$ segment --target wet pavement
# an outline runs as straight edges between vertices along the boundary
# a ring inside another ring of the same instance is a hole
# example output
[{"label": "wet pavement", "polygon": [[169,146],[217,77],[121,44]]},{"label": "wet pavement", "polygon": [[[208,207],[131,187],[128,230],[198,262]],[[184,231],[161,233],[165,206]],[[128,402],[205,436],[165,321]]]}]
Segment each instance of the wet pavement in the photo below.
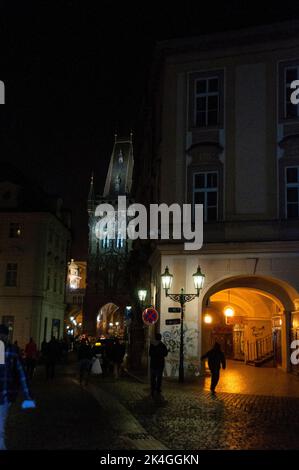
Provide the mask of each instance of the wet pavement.
[{"label": "wet pavement", "polygon": [[101,384],[101,388],[115,397],[135,416],[146,430],[170,449],[181,450],[251,450],[299,449],[299,398],[293,397],[270,396],[220,392],[213,398],[208,391],[193,385],[184,385],[164,383],[163,400],[153,401],[149,396],[149,389],[147,385],[123,379],[116,384],[106,382]]},{"label": "wet pavement", "polygon": [[112,378],[92,377],[88,386],[82,388],[78,383],[74,367],[60,368],[57,378],[49,382],[45,380],[43,370],[39,369],[32,386],[37,403],[37,409],[24,411],[20,409],[20,402],[13,405],[9,417],[7,431],[8,449],[84,449],[88,450],[157,449],[189,450],[234,449],[242,450],[261,449],[299,449],[299,396],[296,392],[299,383],[298,379],[278,370],[249,368],[242,365],[229,364],[228,370],[222,373],[217,395],[213,398],[207,389],[209,385],[209,377],[192,383],[179,384],[175,381],[164,380],[163,389],[163,399],[150,399],[148,384],[137,381],[130,377],[124,377],[117,381]]},{"label": "wet pavement", "polygon": [[7,446],[9,450],[27,450],[32,449],[36,450],[55,449],[84,449],[92,450],[109,448],[114,449],[119,447],[118,437],[110,423],[109,413],[101,408],[96,400],[83,388],[73,382],[73,374],[67,375],[64,369],[59,368],[57,377],[50,381],[46,381],[42,369],[39,370],[37,376],[33,378],[32,388],[37,407],[33,410],[22,410],[20,400],[12,406],[7,425]]},{"label": "wet pavement", "polygon": [[[299,397],[299,377],[285,372],[281,368],[271,367],[271,363],[267,364],[267,367],[255,367],[246,365],[242,362],[228,360],[226,370],[221,370],[221,379],[216,389],[220,392],[261,395],[280,396],[288,396]],[[210,381],[209,376],[202,382],[205,389],[209,391]]]}]

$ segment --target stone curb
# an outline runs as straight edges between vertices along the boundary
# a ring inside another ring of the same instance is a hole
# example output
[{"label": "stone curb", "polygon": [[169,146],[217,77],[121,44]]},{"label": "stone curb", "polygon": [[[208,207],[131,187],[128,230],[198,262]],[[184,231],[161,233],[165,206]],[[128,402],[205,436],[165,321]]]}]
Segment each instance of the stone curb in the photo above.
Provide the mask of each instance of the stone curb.
[{"label": "stone curb", "polygon": [[[126,449],[145,450],[167,450],[167,447],[148,433],[131,413],[116,399],[112,396],[93,384],[89,384],[84,390],[90,393],[98,402],[102,409],[108,411],[111,417],[111,424],[116,433],[119,435],[119,439],[125,444]],[[79,381],[75,379],[71,380],[79,386],[80,386]]]}]

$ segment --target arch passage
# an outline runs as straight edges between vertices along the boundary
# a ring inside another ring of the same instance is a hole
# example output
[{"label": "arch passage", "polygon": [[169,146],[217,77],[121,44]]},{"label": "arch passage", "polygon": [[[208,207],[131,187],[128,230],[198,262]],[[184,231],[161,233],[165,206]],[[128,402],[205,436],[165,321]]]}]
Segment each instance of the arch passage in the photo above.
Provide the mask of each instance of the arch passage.
[{"label": "arch passage", "polygon": [[203,299],[202,332],[202,351],[208,350],[215,341],[220,343],[228,358],[244,362],[248,364],[259,366],[281,366],[287,370],[289,366],[289,351],[292,335],[295,310],[298,299],[298,293],[293,287],[282,281],[267,277],[249,276],[237,276],[221,280],[207,290]]}]

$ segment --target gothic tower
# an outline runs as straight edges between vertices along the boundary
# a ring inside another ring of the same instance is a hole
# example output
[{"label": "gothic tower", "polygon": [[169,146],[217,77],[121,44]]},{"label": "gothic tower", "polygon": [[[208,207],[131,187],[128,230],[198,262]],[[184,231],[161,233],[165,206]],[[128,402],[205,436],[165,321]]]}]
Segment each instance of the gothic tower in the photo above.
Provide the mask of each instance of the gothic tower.
[{"label": "gothic tower", "polygon": [[104,233],[100,236],[97,226],[99,219],[95,214],[96,208],[99,204],[108,203],[117,209],[118,196],[125,196],[127,200],[127,207],[131,201],[130,197],[131,193],[133,168],[134,163],[133,152],[132,133],[129,139],[124,140],[120,139],[116,135],[103,194],[100,198],[95,194],[94,178],[92,174],[87,204],[89,219],[89,239],[87,273],[87,286],[83,325],[85,332],[94,335],[113,335],[122,336],[124,325],[124,310],[130,304],[128,283],[129,279],[126,267],[129,254],[132,248],[132,242],[124,237],[116,229],[114,239]]}]

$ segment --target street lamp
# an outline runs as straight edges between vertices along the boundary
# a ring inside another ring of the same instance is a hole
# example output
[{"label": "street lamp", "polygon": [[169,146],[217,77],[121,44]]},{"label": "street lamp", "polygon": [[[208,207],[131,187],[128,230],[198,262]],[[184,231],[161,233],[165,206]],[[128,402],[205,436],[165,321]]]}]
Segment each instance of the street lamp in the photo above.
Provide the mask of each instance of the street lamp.
[{"label": "street lamp", "polygon": [[197,297],[199,297],[200,291],[204,285],[205,275],[201,271],[200,267],[198,266],[197,272],[193,274],[194,286],[197,292],[194,294],[188,294],[184,293],[184,289],[182,287],[180,294],[170,294],[168,292],[171,287],[173,279],[173,275],[169,271],[168,267],[166,267],[165,272],[161,276],[162,282],[162,286],[165,291],[166,297],[170,297],[174,301],[180,303],[181,311],[181,319],[180,342],[180,349],[179,372],[179,382],[182,383],[184,382],[184,329],[183,331],[184,323],[184,316],[185,304],[191,301]]},{"label": "street lamp", "polygon": [[139,289],[138,292],[138,298],[141,304],[145,301],[147,294],[147,290],[143,289]]}]

